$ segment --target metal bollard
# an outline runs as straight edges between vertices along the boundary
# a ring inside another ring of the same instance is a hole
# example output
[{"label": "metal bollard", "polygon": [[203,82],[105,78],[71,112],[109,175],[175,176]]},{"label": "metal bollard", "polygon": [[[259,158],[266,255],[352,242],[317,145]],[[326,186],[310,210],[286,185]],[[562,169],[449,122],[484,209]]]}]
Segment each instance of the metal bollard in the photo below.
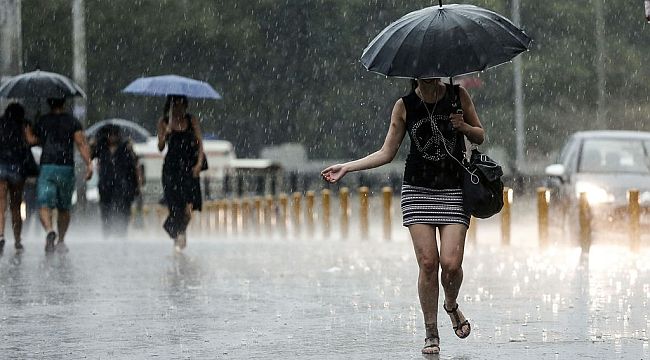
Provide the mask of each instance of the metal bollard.
[{"label": "metal bollard", "polygon": [[501,211],[501,225],[502,241],[502,245],[510,245],[511,239],[511,207],[513,200],[513,192],[511,188],[505,187],[503,191],[503,197],[504,205]]},{"label": "metal bollard", "polygon": [[165,220],[164,218],[168,215],[167,214],[168,211],[166,207],[159,205],[156,208],[157,217],[158,221],[157,226],[162,226],[162,225]]},{"label": "metal bollard", "polygon": [[229,203],[226,199],[221,201],[221,206],[219,216],[219,222],[220,230],[225,233],[229,233],[230,229],[228,223],[228,219]]},{"label": "metal bollard", "polygon": [[314,211],[315,197],[315,191],[307,191],[306,196],[306,222],[308,234],[309,236],[313,236],[314,232],[314,219],[315,215]]},{"label": "metal bollard", "polygon": [[243,198],[241,202],[241,220],[242,226],[241,230],[243,230],[243,232],[249,232],[250,230],[251,214],[251,203],[249,198]]},{"label": "metal bollard", "polygon": [[472,244],[476,244],[477,240],[477,220],[474,216],[470,216],[470,221],[469,226],[467,232],[467,236],[468,242]]},{"label": "metal bollard", "polygon": [[538,221],[538,230],[539,246],[543,248],[548,245],[549,228],[549,210],[550,192],[545,187],[537,188],[537,199]]},{"label": "metal bollard", "polygon": [[255,231],[258,235],[259,234],[264,223],[263,209],[262,204],[262,198],[258,196],[254,198],[254,223]]},{"label": "metal bollard", "polygon": [[349,218],[350,214],[349,205],[349,189],[348,187],[341,188],[339,193],[341,213],[341,236],[344,240],[348,238],[349,228]]},{"label": "metal bollard", "polygon": [[142,210],[143,212],[143,226],[146,230],[150,223],[149,219],[149,215],[151,211],[151,209],[149,205],[144,205]]},{"label": "metal bollard", "polygon": [[239,233],[242,229],[241,209],[239,200],[235,199],[234,198],[231,202],[231,220],[232,232],[235,234]]},{"label": "metal bollard", "polygon": [[590,249],[591,241],[591,221],[590,208],[586,192],[581,192],[579,195],[579,212],[580,244],[583,251],[587,251]]},{"label": "metal bollard", "polygon": [[285,235],[286,235],[288,223],[289,214],[288,213],[288,196],[283,193],[279,195],[280,211],[278,222],[280,227],[280,231]]},{"label": "metal bollard", "polygon": [[330,237],[330,199],[331,193],[329,189],[324,189],[321,191],[322,201],[322,211],[323,233],[324,237]]},{"label": "metal bollard", "polygon": [[294,234],[297,238],[300,234],[301,220],[301,206],[302,194],[299,192],[294,192],[292,195],[292,218],[293,218],[292,222]]},{"label": "metal bollard", "polygon": [[383,209],[383,239],[390,241],[392,237],[392,205],[393,191],[391,187],[382,187]]},{"label": "metal bollard", "polygon": [[270,234],[272,232],[273,226],[275,223],[275,211],[274,198],[270,194],[265,197],[264,219],[266,227],[266,231]]},{"label": "metal bollard", "polygon": [[369,188],[365,186],[359,188],[359,193],[360,215],[360,233],[361,239],[367,239],[369,236]]},{"label": "metal bollard", "polygon": [[223,200],[216,200],[215,205],[214,212],[215,210],[214,217],[215,231],[218,232],[222,232],[223,230],[222,214]]},{"label": "metal bollard", "polygon": [[631,248],[635,251],[639,249],[640,245],[640,210],[639,195],[640,193],[638,189],[632,189],[628,191],[628,204],[630,236],[630,244]]}]

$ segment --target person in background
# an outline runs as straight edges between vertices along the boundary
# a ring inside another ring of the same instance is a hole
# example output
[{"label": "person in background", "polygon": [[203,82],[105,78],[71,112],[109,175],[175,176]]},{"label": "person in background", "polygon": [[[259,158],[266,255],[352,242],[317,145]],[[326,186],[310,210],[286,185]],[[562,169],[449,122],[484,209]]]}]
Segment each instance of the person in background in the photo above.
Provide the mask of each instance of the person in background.
[{"label": "person in background", "polygon": [[186,230],[191,218],[192,210],[201,210],[202,200],[199,176],[204,162],[204,156],[201,131],[198,118],[187,113],[188,101],[185,96],[169,95],[166,101],[163,116],[159,119],[157,128],[158,148],[161,153],[167,146],[162,172],[162,180],[164,196],[164,202],[169,210],[169,214],[163,225],[164,229],[174,241],[176,250],[182,250],[186,245]]},{"label": "person in background", "polygon": [[4,230],[6,221],[5,217],[8,199],[11,216],[14,239],[14,247],[18,252],[24,249],[21,236],[23,223],[20,210],[23,197],[23,189],[26,178],[29,174],[30,161],[34,161],[29,148],[29,140],[33,140],[29,125],[26,120],[24,107],[17,103],[11,103],[6,108],[3,115],[0,119],[0,254],[3,250],[5,243]]},{"label": "person in background", "polygon": [[97,159],[98,172],[99,178],[98,184],[99,198],[103,232],[106,237],[113,235],[118,237],[125,238],[131,214],[131,207],[134,200],[140,190],[142,178],[137,157],[134,152],[130,141],[122,136],[119,126],[113,125],[106,125],[100,129],[95,143],[92,149],[91,158]]},{"label": "person in background", "polygon": [[[469,322],[460,310],[457,301],[463,277],[462,265],[466,231],[469,225],[470,217],[463,208],[461,184],[461,166],[457,161],[463,157],[464,136],[477,145],[484,141],[484,132],[469,93],[462,87],[453,87],[442,82],[440,78],[412,80],[412,92],[397,100],[393,108],[388,132],[381,149],[361,159],[331,166],[322,171],[323,178],[332,184],[338,181],[347,173],[376,167],[392,162],[407,132],[411,140],[411,147],[406,161],[401,199],[404,226],[408,227],[419,267],[418,292],[423,313],[426,333],[422,354],[437,354],[441,351],[437,324],[439,285],[438,273],[441,268],[440,282],[445,290],[443,308],[450,317],[455,336],[462,338],[469,336],[471,329]],[[437,232],[440,245],[438,249]]]},{"label": "person in background", "polygon": [[[90,156],[90,150],[81,123],[74,117],[65,111],[65,98],[49,98],[47,101],[51,112],[40,117],[35,124],[34,133],[42,149],[40,161],[40,171],[37,183],[37,203],[40,208],[39,212],[41,223],[46,233],[46,239],[45,252],[52,252],[58,248],[62,251],[67,251],[64,241],[71,219],[72,196],[75,188],[74,153],[75,144],[86,166],[85,180],[89,180],[93,173],[93,167]],[[53,221],[53,212],[56,208],[57,212],[57,227],[58,233],[54,230]]]}]

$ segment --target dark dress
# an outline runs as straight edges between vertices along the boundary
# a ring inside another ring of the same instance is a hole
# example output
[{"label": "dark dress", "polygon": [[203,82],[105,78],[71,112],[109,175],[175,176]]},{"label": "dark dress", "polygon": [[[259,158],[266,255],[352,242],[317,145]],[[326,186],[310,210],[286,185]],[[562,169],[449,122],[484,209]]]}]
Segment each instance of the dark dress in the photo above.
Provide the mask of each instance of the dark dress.
[{"label": "dark dress", "polygon": [[19,122],[8,119],[4,117],[0,117],[0,181],[6,181],[12,184],[17,184],[22,182],[28,174],[25,173],[28,156],[31,156],[29,148],[24,136],[25,125]]},{"label": "dark dress", "polygon": [[131,206],[136,196],[138,184],[136,168],[137,164],[137,158],[128,141],[123,141],[118,144],[115,150],[112,154],[106,141],[102,141],[93,151],[92,157],[98,159],[98,173],[99,177],[98,186],[100,201],[100,208],[103,227],[105,234],[113,234],[119,236],[125,236],[131,213]]},{"label": "dark dress", "polygon": [[445,95],[436,103],[425,103],[414,91],[402,98],[406,109],[406,128],[412,143],[407,157],[402,188],[401,205],[404,226],[420,223],[437,225],[452,224],[460,224],[469,225],[469,216],[462,207],[461,167],[451,156],[459,160],[463,159],[464,143],[464,136],[452,127],[449,118],[454,111],[453,96],[459,90],[447,85]]},{"label": "dark dress", "polygon": [[[196,165],[198,158],[198,147],[195,134],[191,124],[191,115],[186,114],[187,128],[181,131],[174,131],[167,137],[167,153],[164,161],[162,173],[162,181],[164,196],[163,200],[169,210],[169,215],[163,226],[172,238],[176,238],[179,233],[184,233],[190,220],[186,218],[185,209],[187,204],[192,204],[192,209],[201,211],[202,199],[200,185],[200,178],[192,176],[192,168]],[[168,119],[164,118],[166,124]]]}]

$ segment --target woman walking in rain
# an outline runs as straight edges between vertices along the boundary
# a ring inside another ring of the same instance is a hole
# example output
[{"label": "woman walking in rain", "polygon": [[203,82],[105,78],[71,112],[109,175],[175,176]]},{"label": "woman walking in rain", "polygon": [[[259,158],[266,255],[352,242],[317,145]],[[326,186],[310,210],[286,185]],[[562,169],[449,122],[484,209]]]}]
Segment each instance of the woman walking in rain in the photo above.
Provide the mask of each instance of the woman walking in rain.
[{"label": "woman walking in rain", "polygon": [[0,254],[3,250],[5,243],[4,233],[5,223],[5,216],[8,199],[10,209],[14,239],[14,246],[17,251],[23,250],[21,235],[23,223],[20,210],[23,197],[23,188],[26,176],[36,174],[28,174],[29,160],[33,159],[29,151],[28,138],[33,138],[25,118],[25,111],[22,105],[15,103],[11,103],[7,107],[3,115],[0,119]]},{"label": "woman walking in rain", "polygon": [[163,225],[164,229],[174,241],[176,250],[182,250],[186,245],[186,229],[191,219],[192,210],[201,210],[202,201],[199,176],[204,159],[201,131],[198,118],[187,113],[188,101],[186,96],[169,95],[166,101],[163,117],[159,120],[157,128],[158,148],[161,152],[167,147],[162,174],[162,180],[164,195],[164,201],[169,210],[169,214]]},{"label": "woman walking in rain", "polygon": [[[462,265],[466,233],[470,217],[462,207],[461,168],[453,158],[462,159],[465,135],[471,143],[480,144],[484,141],[484,132],[470,96],[463,87],[453,87],[444,83],[438,78],[412,80],[412,92],[397,100],[393,108],[388,132],[381,149],[361,159],[331,166],[322,171],[322,175],[327,182],[335,183],[348,173],[382,166],[393,160],[407,132],[411,140],[410,151],[406,160],[401,198],[401,205],[404,226],[408,227],[419,267],[418,292],[424,318],[426,334],[423,354],[439,354],[440,344],[437,323],[439,288],[438,272],[441,268],[440,282],[444,290],[443,308],[450,317],[455,334],[461,339],[470,335],[471,326],[459,308],[457,300],[463,277]],[[456,97],[459,97],[462,114],[457,113]],[[438,246],[436,229],[440,237]]]},{"label": "woman walking in rain", "polygon": [[133,150],[131,142],[121,136],[120,126],[110,124],[101,128],[98,133],[97,140],[92,149],[92,157],[98,160],[99,175],[98,188],[100,199],[100,207],[104,236],[113,235],[125,238],[131,213],[131,206],[139,191],[142,178],[139,173],[138,160]]}]

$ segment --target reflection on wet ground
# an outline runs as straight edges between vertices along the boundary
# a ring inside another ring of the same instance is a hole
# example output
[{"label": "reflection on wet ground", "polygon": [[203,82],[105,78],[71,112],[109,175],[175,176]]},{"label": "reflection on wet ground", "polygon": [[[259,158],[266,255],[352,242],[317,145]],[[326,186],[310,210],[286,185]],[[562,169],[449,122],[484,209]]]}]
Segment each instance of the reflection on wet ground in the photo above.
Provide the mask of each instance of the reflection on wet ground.
[{"label": "reflection on wet ground", "polygon": [[[10,248],[0,258],[0,354],[7,359],[44,358],[60,359],[93,358],[165,358],[246,359],[250,358],[351,359],[423,359],[419,352],[424,335],[416,288],[417,268],[410,243],[404,237],[393,242],[313,239],[285,240],[258,238],[234,239],[214,238],[190,241],[186,253],[174,253],[169,240],[152,236],[127,241],[80,238],[79,234],[69,239],[70,253],[45,256],[41,243],[26,242],[26,252],[16,256]],[[595,245],[587,258],[574,247],[556,247],[543,251],[534,246],[516,245],[505,248],[487,243],[467,247],[461,307],[472,322],[473,333],[466,341],[455,338],[448,317],[440,313],[441,359],[480,359],[509,357],[513,359],[650,359],[648,344],[650,273],[649,250],[633,253],[623,247]]]}]

